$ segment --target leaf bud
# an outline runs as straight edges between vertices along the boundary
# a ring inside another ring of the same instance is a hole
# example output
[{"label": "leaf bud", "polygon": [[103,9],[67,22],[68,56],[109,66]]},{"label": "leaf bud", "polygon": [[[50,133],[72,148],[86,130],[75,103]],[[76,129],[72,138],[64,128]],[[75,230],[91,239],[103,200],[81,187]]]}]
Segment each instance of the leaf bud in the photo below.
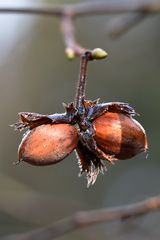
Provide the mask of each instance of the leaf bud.
[{"label": "leaf bud", "polygon": [[108,53],[102,49],[100,48],[97,48],[93,49],[92,54],[92,58],[94,59],[98,59],[96,60],[100,59],[103,59],[107,57],[108,55]]},{"label": "leaf bud", "polygon": [[73,60],[75,57],[75,53],[73,49],[71,48],[66,48],[65,51],[65,53],[67,57],[69,60]]}]

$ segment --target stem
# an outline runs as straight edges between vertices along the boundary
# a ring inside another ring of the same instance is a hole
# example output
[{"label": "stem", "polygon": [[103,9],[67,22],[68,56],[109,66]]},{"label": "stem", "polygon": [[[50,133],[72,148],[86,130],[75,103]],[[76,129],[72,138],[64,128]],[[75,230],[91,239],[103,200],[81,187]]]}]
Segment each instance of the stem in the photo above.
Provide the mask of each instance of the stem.
[{"label": "stem", "polygon": [[86,52],[87,50],[78,43],[77,43],[75,35],[74,18],[73,20],[72,14],[68,13],[68,14],[66,13],[61,16],[60,27],[61,25],[61,32],[63,36],[64,41],[66,49],[66,53],[67,55],[67,50],[72,50],[73,52],[73,57],[74,59],[74,55],[80,56]]},{"label": "stem", "polygon": [[87,51],[89,52],[87,52],[81,56],[80,69],[79,78],[77,84],[75,100],[75,106],[78,110],[82,105],[82,102],[85,96],[86,79],[87,70],[88,62],[89,61],[91,60],[91,52]]}]

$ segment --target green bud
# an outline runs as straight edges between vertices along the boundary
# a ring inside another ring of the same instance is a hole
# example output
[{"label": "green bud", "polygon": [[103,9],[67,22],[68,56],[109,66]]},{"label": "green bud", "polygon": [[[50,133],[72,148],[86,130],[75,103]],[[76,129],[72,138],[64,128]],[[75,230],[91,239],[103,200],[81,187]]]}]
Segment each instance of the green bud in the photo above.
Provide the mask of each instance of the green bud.
[{"label": "green bud", "polygon": [[102,59],[107,57],[108,55],[108,53],[102,49],[100,48],[95,48],[94,50],[93,48],[92,55],[93,59]]},{"label": "green bud", "polygon": [[65,53],[67,57],[67,58],[71,60],[75,58],[75,53],[73,49],[71,48],[67,48],[65,49]]}]

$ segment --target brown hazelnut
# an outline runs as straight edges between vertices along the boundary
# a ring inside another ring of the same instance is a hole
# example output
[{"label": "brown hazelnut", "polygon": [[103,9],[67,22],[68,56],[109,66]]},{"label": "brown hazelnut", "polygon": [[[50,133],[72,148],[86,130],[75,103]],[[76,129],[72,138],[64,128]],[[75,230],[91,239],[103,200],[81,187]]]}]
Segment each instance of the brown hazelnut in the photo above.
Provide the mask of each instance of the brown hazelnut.
[{"label": "brown hazelnut", "polygon": [[77,129],[73,126],[68,124],[47,124],[36,127],[32,130],[27,132],[24,136],[18,150],[19,156],[19,161],[25,161],[33,165],[47,165],[54,164],[60,161],[66,157],[68,155],[75,149],[77,145],[78,139]]},{"label": "brown hazelnut", "polygon": [[148,146],[145,131],[141,125],[134,119],[131,117],[124,114],[120,113],[107,112],[94,120],[93,124],[95,131],[95,135],[94,137],[99,148],[105,152],[107,154],[109,154],[115,156],[115,158],[120,159],[126,159],[131,158],[140,153],[146,151]]}]

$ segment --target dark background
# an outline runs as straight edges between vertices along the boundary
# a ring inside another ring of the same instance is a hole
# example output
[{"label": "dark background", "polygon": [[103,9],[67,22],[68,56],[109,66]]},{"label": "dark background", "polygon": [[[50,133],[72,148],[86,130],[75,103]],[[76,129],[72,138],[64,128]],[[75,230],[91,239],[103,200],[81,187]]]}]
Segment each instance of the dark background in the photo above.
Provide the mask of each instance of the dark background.
[{"label": "dark background", "polygon": [[[87,190],[86,179],[77,177],[79,171],[76,157],[74,153],[59,164],[47,167],[34,167],[24,163],[14,167],[12,163],[17,160],[17,149],[23,133],[15,132],[9,125],[17,121],[18,117],[17,113],[21,111],[48,113],[63,112],[62,102],[67,103],[73,101],[80,60],[68,61],[64,55],[64,45],[59,29],[59,21],[55,18],[29,15],[1,14],[0,19],[0,110],[1,114],[0,129],[0,235],[22,232],[36,228],[73,214],[77,211],[116,206],[134,202],[160,193],[160,161],[159,157],[160,147],[160,109],[159,105],[160,77],[160,16],[150,16],[143,22],[117,40],[111,40],[107,34],[107,23],[115,16],[93,16],[77,19],[76,24],[76,32],[78,40],[86,47],[90,48],[101,47],[109,53],[108,59],[91,63],[88,70],[87,99],[93,99],[100,98],[102,102],[121,101],[130,103],[141,116],[136,118],[145,128],[148,136],[149,146],[149,155],[146,160],[144,153],[131,160],[118,162],[113,166],[108,166],[108,170],[104,176],[100,175],[94,185]],[[110,239],[114,240],[137,239],[160,239],[160,212],[156,212],[124,223],[102,224],[69,234],[60,239]],[[42,2],[38,1],[20,1],[28,4]],[[66,3],[72,1],[49,1],[47,2]]]}]

